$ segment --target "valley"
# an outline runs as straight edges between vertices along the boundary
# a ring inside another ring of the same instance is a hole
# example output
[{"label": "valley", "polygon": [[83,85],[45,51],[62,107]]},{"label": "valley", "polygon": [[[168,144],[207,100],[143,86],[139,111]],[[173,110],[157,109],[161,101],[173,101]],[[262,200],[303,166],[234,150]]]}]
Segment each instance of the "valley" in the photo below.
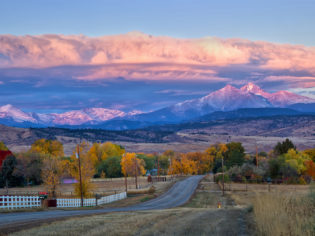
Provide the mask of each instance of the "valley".
[{"label": "valley", "polygon": [[198,121],[180,124],[152,126],[147,128],[134,130],[116,131],[89,129],[36,128],[17,128],[0,125],[0,139],[4,142],[14,151],[26,150],[35,140],[43,138],[50,139],[56,139],[64,143],[65,153],[69,155],[77,143],[84,140],[91,142],[99,142],[112,141],[125,147],[127,151],[140,152],[161,152],[170,149],[181,152],[198,151],[204,150],[211,144],[221,142],[228,142],[235,141],[242,142],[248,152],[255,152],[256,142],[259,149],[267,151],[271,150],[276,143],[288,137],[296,144],[299,149],[305,149],[314,147],[315,143],[315,115],[298,115],[294,116],[277,116],[254,118],[243,118],[208,121]]}]

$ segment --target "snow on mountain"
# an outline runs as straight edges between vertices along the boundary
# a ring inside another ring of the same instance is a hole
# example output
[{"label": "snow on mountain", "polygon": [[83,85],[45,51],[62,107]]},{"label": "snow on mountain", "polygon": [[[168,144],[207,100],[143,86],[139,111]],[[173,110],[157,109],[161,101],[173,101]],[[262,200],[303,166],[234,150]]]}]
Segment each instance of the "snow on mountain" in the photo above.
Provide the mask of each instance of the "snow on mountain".
[{"label": "snow on mountain", "polygon": [[183,112],[189,109],[195,110],[205,114],[214,111],[225,111],[248,107],[257,108],[270,107],[271,105],[264,97],[255,95],[246,91],[241,90],[234,87],[230,85],[226,85],[225,87],[219,90],[213,92],[199,99],[195,99],[176,104],[173,107],[174,111],[179,112]]},{"label": "snow on mountain", "polygon": [[97,123],[109,120],[118,117],[122,117],[126,115],[124,111],[102,108],[88,108],[81,110],[76,110],[70,111],[63,113],[53,113],[49,114],[35,113],[27,113],[9,104],[0,107],[0,119],[5,119],[12,120],[19,123],[26,122],[30,122],[35,124],[39,124],[51,126],[58,125],[79,125],[90,122],[91,123]]},{"label": "snow on mountain", "polygon": [[146,122],[164,123],[171,122],[178,122],[198,117],[216,111],[230,111],[242,108],[256,108],[279,107],[287,107],[293,104],[302,104],[315,103],[315,100],[310,98],[286,91],[281,91],[274,93],[270,93],[266,92],[253,83],[249,83],[239,89],[228,85],[201,98],[189,100],[158,110],[152,112],[144,113],[135,110],[127,113],[119,110],[100,108],[88,108],[80,110],[73,110],[58,114],[56,113],[47,114],[33,113],[27,113],[9,104],[4,106],[0,106],[0,119],[4,123],[12,124],[12,122],[23,124],[24,122],[42,126],[75,125],[80,125],[84,124],[91,125],[101,124],[114,118],[121,118],[119,120],[137,121]]},{"label": "snow on mountain", "polygon": [[206,96],[198,100],[202,103],[205,103],[213,107],[215,110],[226,111],[234,110],[240,108],[262,108],[271,106],[270,102],[264,97],[255,95],[252,93],[238,89],[230,85],[228,85],[223,88],[214,92],[213,92]]},{"label": "snow on mountain", "polygon": [[267,98],[271,95],[260,88],[260,87],[251,82],[249,82],[249,83],[245,85],[241,88],[240,89],[241,91],[246,92],[252,93],[256,95],[259,95],[265,98]]},{"label": "snow on mountain", "polygon": [[23,112],[23,111],[15,107],[10,104],[6,104],[8,105],[0,106],[0,118],[3,119],[11,119],[17,122],[28,122],[37,123],[37,121],[35,118],[34,119],[30,113]]},{"label": "snow on mountain", "polygon": [[293,104],[300,103],[315,103],[315,100],[311,98],[299,95],[291,92],[285,91],[279,91],[275,93],[268,93],[264,91],[258,86],[252,83],[248,83],[247,85],[243,86],[240,90],[252,93],[256,95],[259,95],[267,99],[273,106],[280,107],[285,107]]},{"label": "snow on mountain", "polygon": [[314,99],[304,96],[299,95],[291,92],[285,91],[279,91],[275,93],[272,93],[268,98],[268,99],[274,106],[281,107],[285,107],[293,104],[302,103],[315,103],[315,99]]},{"label": "snow on mountain", "polygon": [[103,108],[85,108],[87,109],[71,111],[59,114],[53,114],[54,118],[52,122],[55,124],[62,125],[79,125],[90,122],[91,123],[97,123],[119,117],[125,116],[125,113],[119,110],[115,110]]}]

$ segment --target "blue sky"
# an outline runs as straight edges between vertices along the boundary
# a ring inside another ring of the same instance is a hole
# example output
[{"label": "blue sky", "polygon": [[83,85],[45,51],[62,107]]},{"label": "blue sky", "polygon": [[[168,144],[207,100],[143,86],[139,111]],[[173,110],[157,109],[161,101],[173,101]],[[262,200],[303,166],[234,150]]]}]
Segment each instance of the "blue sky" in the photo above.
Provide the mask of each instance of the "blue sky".
[{"label": "blue sky", "polygon": [[315,1],[309,0],[219,0],[214,1],[204,0],[160,0],[156,1],[138,0],[94,0],[90,1],[82,0],[3,0],[0,4],[1,11],[0,18],[0,30],[2,34],[12,34],[16,35],[53,33],[54,34],[80,34],[95,36],[124,33],[132,31],[139,31],[149,34],[185,38],[197,38],[207,36],[214,36],[226,38],[244,38],[252,40],[260,40],[283,43],[301,44],[315,46],[315,28],[313,24],[315,20]]},{"label": "blue sky", "polygon": [[[93,0],[89,1],[75,0],[2,0],[0,4],[0,106],[10,103],[27,111],[50,112],[60,112],[88,107],[104,107],[121,109],[125,111],[138,110],[149,111],[189,99],[200,97],[229,83],[239,87],[250,81],[259,85],[269,92],[285,89],[315,97],[314,87],[315,83],[315,1],[311,0],[237,0],[206,1],[194,0],[160,0],[156,1],[142,0]],[[37,36],[50,33],[50,37]],[[143,33],[126,34],[134,31]]]}]

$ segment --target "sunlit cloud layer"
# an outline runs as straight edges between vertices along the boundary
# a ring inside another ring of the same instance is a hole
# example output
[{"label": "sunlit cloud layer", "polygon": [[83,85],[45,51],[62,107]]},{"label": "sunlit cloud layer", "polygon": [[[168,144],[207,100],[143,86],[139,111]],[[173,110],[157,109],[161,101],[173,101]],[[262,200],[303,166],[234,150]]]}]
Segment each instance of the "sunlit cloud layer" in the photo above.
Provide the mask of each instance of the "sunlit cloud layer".
[{"label": "sunlit cloud layer", "polygon": [[[237,83],[232,76],[222,76],[222,72],[227,68],[240,68],[248,74],[252,75],[253,81],[258,79],[262,82],[280,82],[295,87],[315,87],[315,47],[308,47],[301,45],[288,45],[240,39],[223,39],[212,37],[197,39],[178,39],[161,36],[154,36],[135,32],[122,35],[97,37],[54,35],[24,36],[0,35],[0,69],[5,76],[21,76],[26,75],[45,76],[45,73],[56,76],[66,76],[81,80],[93,80],[122,77],[128,80],[205,80],[216,82]],[[24,68],[20,72],[17,68]]]}]

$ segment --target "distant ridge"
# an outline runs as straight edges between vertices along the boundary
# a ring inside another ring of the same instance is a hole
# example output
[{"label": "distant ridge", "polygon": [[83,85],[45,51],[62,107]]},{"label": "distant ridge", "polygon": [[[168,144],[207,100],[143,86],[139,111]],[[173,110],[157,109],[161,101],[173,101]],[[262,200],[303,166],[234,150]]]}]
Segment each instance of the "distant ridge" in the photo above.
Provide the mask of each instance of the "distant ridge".
[{"label": "distant ridge", "polygon": [[[47,127],[88,128],[111,129],[115,130],[136,129],[154,125],[170,123],[178,123],[200,117],[215,112],[226,112],[248,108],[272,108],[276,110],[265,110],[264,113],[276,114],[279,108],[279,115],[281,112],[293,114],[295,110],[299,112],[310,112],[315,111],[315,100],[311,98],[303,96],[286,91],[279,91],[275,93],[270,93],[266,92],[256,85],[252,83],[248,83],[239,89],[230,85],[228,85],[203,97],[196,99],[188,100],[154,111],[146,113],[142,113],[139,111],[134,111],[127,113],[120,110],[104,108],[88,108],[80,110],[74,110],[59,114],[55,113],[46,114],[25,112],[20,109],[9,104],[0,107],[0,124],[21,127]],[[214,117],[238,115],[240,118],[245,111],[243,109],[242,114],[240,112],[227,114],[219,113],[210,115]],[[263,114],[258,111],[254,114],[255,110],[249,111],[252,117],[258,117]],[[294,110],[289,111],[281,110],[281,108],[289,108]]]}]

